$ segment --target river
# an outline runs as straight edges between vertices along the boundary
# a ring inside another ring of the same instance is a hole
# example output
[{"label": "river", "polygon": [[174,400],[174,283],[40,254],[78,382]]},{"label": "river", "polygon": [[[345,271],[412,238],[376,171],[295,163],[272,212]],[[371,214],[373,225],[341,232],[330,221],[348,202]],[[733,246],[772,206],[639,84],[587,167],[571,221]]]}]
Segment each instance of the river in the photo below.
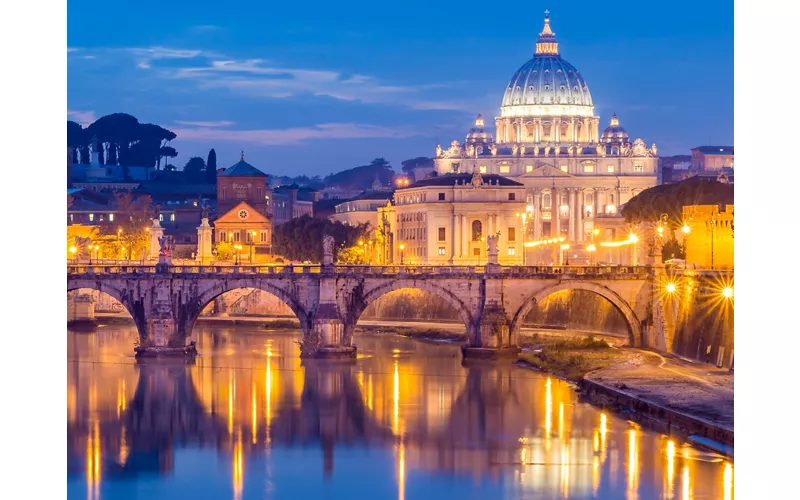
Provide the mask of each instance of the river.
[{"label": "river", "polygon": [[300,332],[267,332],[254,327],[199,324],[194,333],[200,354],[191,365],[182,361],[138,363],[131,355],[136,333],[134,325],[106,325],[91,333],[68,331],[68,498],[121,500],[145,498],[240,499],[351,498],[424,499],[428,498],[621,499],[733,499],[733,464],[714,454],[699,450],[580,401],[573,387],[563,381],[510,364],[463,366],[458,345],[433,343],[385,335],[356,335],[359,357],[354,364],[299,360],[296,342]]}]

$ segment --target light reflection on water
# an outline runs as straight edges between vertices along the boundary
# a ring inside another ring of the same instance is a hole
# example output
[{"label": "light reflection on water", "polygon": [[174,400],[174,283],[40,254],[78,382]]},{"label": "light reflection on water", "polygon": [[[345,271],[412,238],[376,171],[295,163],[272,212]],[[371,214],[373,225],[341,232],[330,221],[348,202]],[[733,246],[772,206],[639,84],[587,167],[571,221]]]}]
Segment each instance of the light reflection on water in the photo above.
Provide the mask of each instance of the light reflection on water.
[{"label": "light reflection on water", "polygon": [[581,403],[568,384],[512,365],[482,365],[463,367],[458,346],[423,343],[398,337],[357,336],[360,357],[354,365],[301,361],[298,357],[297,334],[259,331],[248,327],[197,326],[195,332],[200,355],[192,366],[177,362],[137,364],[130,354],[136,334],[132,326],[101,327],[96,333],[68,333],[68,497],[91,499],[168,498],[175,497],[247,499],[316,497],[351,498],[563,498],[644,499],[733,498],[733,464]]}]

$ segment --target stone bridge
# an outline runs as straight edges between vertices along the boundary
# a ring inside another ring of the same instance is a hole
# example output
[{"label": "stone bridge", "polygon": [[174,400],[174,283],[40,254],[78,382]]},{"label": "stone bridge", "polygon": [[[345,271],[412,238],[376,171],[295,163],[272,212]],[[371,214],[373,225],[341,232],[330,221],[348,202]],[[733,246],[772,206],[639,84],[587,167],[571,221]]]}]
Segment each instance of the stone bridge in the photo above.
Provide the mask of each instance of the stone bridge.
[{"label": "stone bridge", "polygon": [[300,349],[303,357],[345,357],[356,356],[352,338],[358,319],[367,306],[386,293],[406,288],[422,289],[443,298],[459,312],[466,329],[465,356],[488,357],[516,355],[518,332],[527,313],[548,295],[563,290],[583,290],[595,293],[609,301],[627,320],[631,346],[648,346],[654,297],[654,270],[648,267],[592,266],[502,266],[489,264],[484,266],[350,266],[328,265],[278,266],[105,266],[67,265],[67,291],[82,289],[99,290],[117,299],[133,317],[140,337],[137,353],[142,356],[184,352],[194,324],[203,309],[218,296],[232,290],[244,288],[260,289],[278,297],[296,314],[305,336]]}]

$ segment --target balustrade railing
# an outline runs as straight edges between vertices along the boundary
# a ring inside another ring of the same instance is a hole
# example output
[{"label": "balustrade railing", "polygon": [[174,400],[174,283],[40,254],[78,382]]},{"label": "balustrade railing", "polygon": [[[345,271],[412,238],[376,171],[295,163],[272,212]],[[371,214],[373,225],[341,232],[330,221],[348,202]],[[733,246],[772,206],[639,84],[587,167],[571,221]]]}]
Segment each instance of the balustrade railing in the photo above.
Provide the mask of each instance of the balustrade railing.
[{"label": "balustrade railing", "polygon": [[[436,276],[457,275],[471,275],[489,273],[512,277],[555,275],[582,276],[641,276],[650,272],[652,268],[645,266],[500,266],[493,269],[487,266],[459,266],[415,265],[335,265],[328,268],[318,265],[174,265],[163,268],[171,274],[208,275],[288,275],[329,273],[347,275],[432,275]],[[146,275],[158,273],[160,267],[150,264],[122,264],[110,265],[68,264],[67,271],[68,275],[97,274],[105,274]]]}]

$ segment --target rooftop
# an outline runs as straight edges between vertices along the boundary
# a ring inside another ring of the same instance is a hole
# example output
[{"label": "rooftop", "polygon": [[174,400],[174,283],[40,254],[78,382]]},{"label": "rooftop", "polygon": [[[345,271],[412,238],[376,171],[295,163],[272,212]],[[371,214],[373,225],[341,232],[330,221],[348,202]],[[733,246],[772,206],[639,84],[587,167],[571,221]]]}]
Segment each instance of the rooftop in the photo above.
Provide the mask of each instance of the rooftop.
[{"label": "rooftop", "polygon": [[691,151],[699,151],[705,154],[734,154],[734,146],[700,146],[692,149]]},{"label": "rooftop", "polygon": [[243,151],[240,161],[217,175],[229,177],[231,176],[244,177],[268,177],[268,175],[243,160]]},{"label": "rooftop", "polygon": [[[471,184],[474,173],[467,173],[453,174],[449,173],[440,176],[428,178],[418,181],[411,185],[401,189],[409,189],[418,187],[435,186],[454,186],[459,182],[462,184]],[[519,187],[524,186],[523,184],[504,177],[497,174],[481,174],[484,185],[491,184],[510,187]]]}]

